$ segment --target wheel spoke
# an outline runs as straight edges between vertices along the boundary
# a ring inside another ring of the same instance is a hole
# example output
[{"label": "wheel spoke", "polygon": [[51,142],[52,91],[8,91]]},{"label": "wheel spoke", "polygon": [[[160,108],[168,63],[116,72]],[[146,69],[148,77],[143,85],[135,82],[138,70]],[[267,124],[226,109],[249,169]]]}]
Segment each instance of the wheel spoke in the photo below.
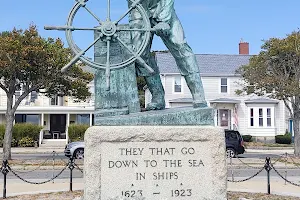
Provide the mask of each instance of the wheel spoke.
[{"label": "wheel spoke", "polygon": [[98,42],[101,38],[101,36],[98,37],[98,38],[94,40],[94,42],[89,45],[85,50],[83,50],[76,55],[68,64],[61,69],[62,72],[66,72],[68,69],[69,68],[79,60],[81,56],[85,54],[90,48],[96,44],[96,42]]},{"label": "wheel spoke", "polygon": [[84,7],[87,11],[88,12],[97,20],[100,25],[102,24],[102,23],[101,19],[94,14],[86,5]]},{"label": "wheel spoke", "polygon": [[118,37],[117,38],[117,39],[120,43],[121,44],[132,54],[135,56],[133,57],[136,57],[138,63],[147,69],[150,73],[154,73],[154,70],[148,65],[146,63],[140,56],[133,52],[129,46]]},{"label": "wheel spoke", "polygon": [[90,31],[100,30],[100,27],[94,28],[77,27],[69,26],[45,26],[45,28],[44,26],[45,30],[57,30],[61,31],[72,30],[70,31],[79,30],[92,30]]},{"label": "wheel spoke", "polygon": [[143,0],[137,0],[134,2],[133,3],[129,9],[116,21],[113,23],[117,24],[127,16],[137,5],[137,4],[141,2]]},{"label": "wheel spoke", "polygon": [[111,0],[108,0],[107,5],[108,3],[107,8],[107,21],[111,21]]},{"label": "wheel spoke", "polygon": [[110,89],[110,40],[107,40],[107,55],[106,70],[106,90],[109,91]]},{"label": "wheel spoke", "polygon": [[136,28],[129,29],[127,28],[117,28],[117,31],[133,31],[146,32],[155,31],[155,29],[151,28],[140,28],[142,29]]}]

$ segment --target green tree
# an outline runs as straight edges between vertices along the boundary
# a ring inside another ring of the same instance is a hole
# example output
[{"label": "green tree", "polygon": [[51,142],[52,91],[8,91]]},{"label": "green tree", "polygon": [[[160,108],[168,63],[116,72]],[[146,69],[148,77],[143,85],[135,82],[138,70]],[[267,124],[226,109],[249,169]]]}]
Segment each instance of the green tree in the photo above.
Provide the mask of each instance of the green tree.
[{"label": "green tree", "polygon": [[290,114],[292,120],[293,120],[295,139],[295,154],[300,157],[300,133],[299,129],[300,115],[300,45],[300,31],[295,31],[283,38],[272,38],[264,42],[262,46],[262,50],[258,55],[251,57],[249,65],[241,67],[238,72],[243,76],[243,89],[236,92],[240,94],[244,93],[248,94],[255,94],[261,96],[265,96],[283,101]]},{"label": "green tree", "polygon": [[[24,30],[19,30],[15,29],[11,31],[0,34],[0,88],[5,91],[7,97],[6,126],[3,144],[3,159],[11,159],[11,146],[13,122],[15,117],[15,113],[18,107],[24,98],[34,91],[38,92],[43,91],[45,95],[50,97],[54,95],[65,96],[73,96],[76,98],[83,100],[90,96],[87,84],[93,79],[93,75],[85,72],[78,66],[74,66],[68,73],[64,74],[60,72],[60,69],[70,61],[72,57],[70,49],[64,48],[62,41],[59,39],[50,38],[46,39],[42,38],[34,25],[30,25],[28,29]],[[21,89],[24,91],[21,96],[14,100],[14,93]]]}]

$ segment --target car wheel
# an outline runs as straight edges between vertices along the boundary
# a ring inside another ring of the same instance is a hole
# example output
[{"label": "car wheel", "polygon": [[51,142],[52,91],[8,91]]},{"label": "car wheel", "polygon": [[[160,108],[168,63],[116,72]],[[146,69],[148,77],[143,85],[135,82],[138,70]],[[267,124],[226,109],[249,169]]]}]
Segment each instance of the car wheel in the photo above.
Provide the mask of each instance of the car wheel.
[{"label": "car wheel", "polygon": [[227,158],[231,158],[229,157],[234,158],[236,155],[235,150],[232,148],[227,148],[226,150],[226,154]]},{"label": "car wheel", "polygon": [[73,156],[75,159],[83,159],[84,157],[84,149],[80,148],[81,149],[76,149]]}]

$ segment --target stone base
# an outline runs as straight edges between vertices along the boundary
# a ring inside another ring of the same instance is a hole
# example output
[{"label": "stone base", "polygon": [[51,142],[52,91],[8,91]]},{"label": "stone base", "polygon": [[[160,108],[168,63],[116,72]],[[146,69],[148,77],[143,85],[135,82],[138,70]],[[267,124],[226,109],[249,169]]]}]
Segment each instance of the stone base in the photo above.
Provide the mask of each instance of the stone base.
[{"label": "stone base", "polygon": [[184,107],[179,108],[172,108],[163,110],[142,112],[134,113],[128,115],[124,115],[108,117],[102,117],[102,115],[98,116],[95,112],[95,126],[101,125],[112,126],[117,125],[115,126],[124,125],[210,125],[214,126],[214,118],[213,109],[208,107],[202,108]]},{"label": "stone base", "polygon": [[133,199],[141,196],[148,200],[173,200],[177,199],[194,200],[204,199],[207,200],[223,200],[227,199],[227,174],[225,150],[225,141],[224,130],[210,126],[96,126],[88,129],[85,135],[85,148],[84,175],[85,179],[84,200],[106,200],[113,198],[124,196],[129,196]]}]

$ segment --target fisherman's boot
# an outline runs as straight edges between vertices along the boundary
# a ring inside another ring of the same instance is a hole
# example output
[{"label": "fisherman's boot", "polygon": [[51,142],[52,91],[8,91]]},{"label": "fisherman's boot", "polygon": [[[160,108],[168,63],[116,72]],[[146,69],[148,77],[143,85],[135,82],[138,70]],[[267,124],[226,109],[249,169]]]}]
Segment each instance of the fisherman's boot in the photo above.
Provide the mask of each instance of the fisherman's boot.
[{"label": "fisherman's boot", "polygon": [[203,87],[201,79],[200,74],[199,72],[195,72],[184,76],[187,84],[191,92],[193,99],[193,107],[196,108],[207,107],[207,103],[205,100],[204,90]]},{"label": "fisherman's boot", "polygon": [[146,75],[145,80],[150,91],[152,95],[152,98],[151,103],[147,104],[146,109],[147,110],[161,110],[165,109],[165,94],[163,86],[159,74],[155,74],[152,76],[147,76]]}]

